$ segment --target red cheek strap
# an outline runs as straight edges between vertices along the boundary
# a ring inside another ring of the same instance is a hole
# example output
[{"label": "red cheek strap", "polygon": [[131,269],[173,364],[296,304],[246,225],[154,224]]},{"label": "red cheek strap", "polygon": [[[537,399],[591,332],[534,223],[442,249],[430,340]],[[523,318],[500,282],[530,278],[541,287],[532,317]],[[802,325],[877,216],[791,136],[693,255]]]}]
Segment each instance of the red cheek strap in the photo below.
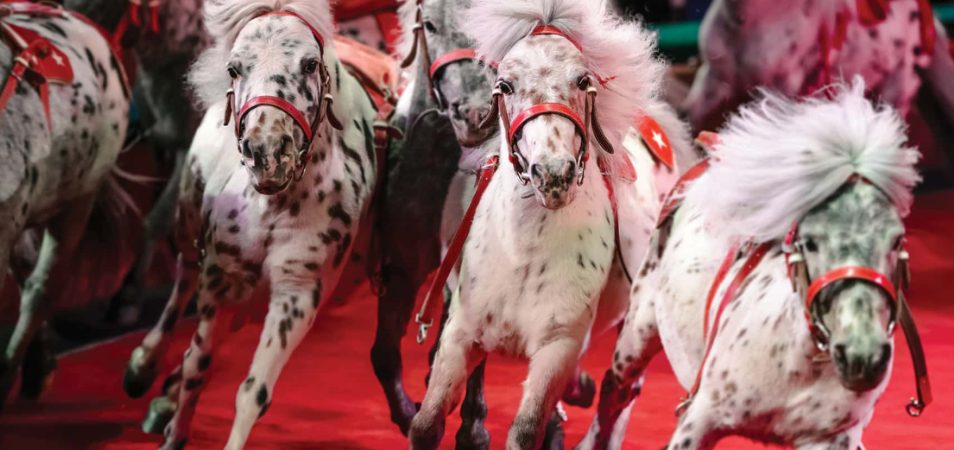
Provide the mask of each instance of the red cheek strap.
[{"label": "red cheek strap", "polygon": [[302,130],[304,134],[306,143],[312,142],[313,133],[311,125],[304,116],[294,105],[287,101],[278,97],[270,96],[258,96],[250,99],[243,105],[236,115],[235,119],[236,133],[240,136],[239,128],[246,115],[253,109],[262,106],[272,106],[281,110],[290,116]]}]

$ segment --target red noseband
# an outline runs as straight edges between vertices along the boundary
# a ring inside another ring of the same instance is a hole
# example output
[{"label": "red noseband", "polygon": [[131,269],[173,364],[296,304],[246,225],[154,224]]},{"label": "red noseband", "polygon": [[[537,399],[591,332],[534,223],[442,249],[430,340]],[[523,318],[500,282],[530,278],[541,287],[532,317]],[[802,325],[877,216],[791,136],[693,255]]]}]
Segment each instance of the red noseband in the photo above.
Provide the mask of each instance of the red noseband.
[{"label": "red noseband", "polygon": [[515,137],[526,123],[539,116],[549,114],[556,114],[567,118],[573,121],[584,140],[586,139],[586,130],[584,122],[577,113],[566,105],[561,103],[544,103],[537,104],[523,110],[515,117],[510,126],[508,141],[513,142]]},{"label": "red noseband", "polygon": [[897,302],[897,291],[895,285],[890,281],[888,277],[871,268],[862,266],[846,266],[834,269],[815,279],[811,284],[806,295],[806,311],[810,311],[814,300],[821,291],[836,281],[854,279],[878,286],[891,298],[892,302]]},{"label": "red noseband", "polygon": [[251,110],[261,106],[271,106],[279,109],[289,115],[302,130],[307,142],[312,142],[313,134],[312,126],[298,109],[294,105],[287,101],[278,97],[270,96],[258,96],[252,98],[243,105],[241,109],[236,115],[235,119],[236,133],[240,135],[239,125],[242,124],[245,117]]},{"label": "red noseband", "polygon": [[457,62],[466,61],[478,61],[477,55],[475,50],[470,48],[462,48],[447,52],[433,61],[429,68],[429,77],[433,80],[437,72],[447,66]]}]

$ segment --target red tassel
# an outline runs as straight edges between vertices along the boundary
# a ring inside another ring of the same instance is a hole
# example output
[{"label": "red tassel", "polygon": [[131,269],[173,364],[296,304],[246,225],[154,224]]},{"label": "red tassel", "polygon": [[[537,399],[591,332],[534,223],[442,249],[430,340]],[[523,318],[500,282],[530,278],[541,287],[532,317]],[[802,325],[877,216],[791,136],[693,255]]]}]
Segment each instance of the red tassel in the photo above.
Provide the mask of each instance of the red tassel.
[{"label": "red tassel", "polygon": [[129,10],[129,14],[132,24],[137,27],[141,27],[142,25],[140,14],[141,14],[141,3],[137,0],[130,0]]},{"label": "red tassel", "polygon": [[936,41],[936,32],[933,14],[933,10],[929,0],[919,0],[920,35],[921,39],[922,49],[927,55],[933,55],[934,48]]},{"label": "red tassel", "polygon": [[158,6],[158,2],[152,1],[149,6],[150,22],[150,28],[153,33],[159,33],[159,23]]}]

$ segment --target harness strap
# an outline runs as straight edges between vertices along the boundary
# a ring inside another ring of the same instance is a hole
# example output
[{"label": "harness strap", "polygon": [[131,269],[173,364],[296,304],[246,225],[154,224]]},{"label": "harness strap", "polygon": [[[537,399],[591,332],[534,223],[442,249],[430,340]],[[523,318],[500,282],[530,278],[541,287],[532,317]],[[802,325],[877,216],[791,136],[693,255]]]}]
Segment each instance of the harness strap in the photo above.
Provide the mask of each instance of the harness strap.
[{"label": "harness strap", "polygon": [[[718,330],[722,315],[728,304],[734,300],[744,282],[759,264],[772,246],[771,241],[761,244],[753,250],[726,289],[719,302],[711,333],[706,332],[706,349],[698,370],[694,383],[685,399],[676,407],[676,416],[681,415],[689,405],[700,388],[706,361],[711,351]],[[708,312],[711,307],[711,301],[714,297],[714,293],[722,282],[728,270],[725,266],[731,266],[738,251],[738,246],[733,246],[728,255],[718,276],[714,279],[706,305],[706,323],[708,323]]]},{"label": "harness strap", "polygon": [[621,236],[619,230],[619,221],[618,204],[612,180],[607,172],[604,164],[602,158],[599,158],[597,162],[601,170],[604,174],[603,179],[608,192],[608,197],[610,201],[613,214],[614,224],[614,237],[616,249],[616,256],[619,260],[621,268],[629,283],[633,283],[633,278],[628,269],[622,249],[621,244]]},{"label": "harness strap", "polygon": [[439,299],[452,269],[456,265],[473,222],[477,207],[499,165],[499,157],[495,155],[487,159],[487,160],[478,174],[476,189],[474,195],[439,267],[436,275],[427,291],[422,304],[415,317],[415,322],[420,326],[416,339],[418,344],[422,344],[427,338],[428,330],[434,323],[436,317],[440,317],[443,304]]},{"label": "harness strap", "polygon": [[685,172],[677,181],[663,203],[657,223],[657,227],[661,226],[672,216],[675,211],[681,204],[682,200],[682,196],[689,184],[697,179],[707,171],[710,165],[709,159],[703,159]]},{"label": "harness strap", "polygon": [[926,363],[926,359],[915,321],[903,291],[898,291],[898,322],[904,333],[911,357],[916,383],[916,398],[912,397],[906,407],[907,413],[912,417],[919,417],[927,406],[933,401],[933,397]]}]

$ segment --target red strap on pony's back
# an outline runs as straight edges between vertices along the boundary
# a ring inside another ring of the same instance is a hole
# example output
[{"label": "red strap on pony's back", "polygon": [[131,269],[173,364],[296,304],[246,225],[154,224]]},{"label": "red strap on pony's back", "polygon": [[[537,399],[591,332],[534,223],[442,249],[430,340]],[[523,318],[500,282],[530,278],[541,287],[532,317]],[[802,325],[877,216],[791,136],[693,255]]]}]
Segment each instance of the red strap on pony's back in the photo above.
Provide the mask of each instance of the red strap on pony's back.
[{"label": "red strap on pony's back", "polygon": [[668,220],[681,203],[683,195],[687,186],[705,173],[708,169],[710,165],[709,159],[704,159],[696,164],[685,172],[679,179],[673,187],[663,203],[657,223],[657,227],[660,226]]},{"label": "red strap on pony's back", "polygon": [[537,116],[545,114],[557,114],[565,117],[574,122],[578,129],[582,131],[582,136],[585,140],[587,136],[585,125],[583,121],[576,112],[566,105],[561,103],[540,103],[532,106],[520,112],[513,120],[510,127],[510,133],[508,137],[509,142],[513,142],[513,138],[524,125],[531,119]]},{"label": "red strap on pony's back", "polygon": [[[677,409],[677,415],[682,412],[700,388],[705,365],[712,348],[722,316],[728,304],[732,302],[738,294],[741,287],[754,270],[760,263],[772,246],[771,241],[761,244],[753,250],[726,289],[720,300],[711,331],[706,337],[706,349],[695,378],[694,383],[689,392],[689,397]],[[735,254],[739,247],[733,246],[723,265],[725,269],[725,274],[720,267],[720,276],[715,279],[710,290],[710,296],[707,300],[706,311],[706,319],[708,319],[708,313],[711,307],[711,301],[714,293],[722,283],[725,275],[735,260]]]},{"label": "red strap on pony's back", "polygon": [[421,305],[415,317],[415,322],[420,325],[416,339],[419,344],[423,343],[427,336],[427,330],[438,319],[444,302],[440,301],[446,283],[451,271],[458,261],[460,257],[480,201],[499,165],[499,157],[495,155],[487,160],[478,175],[477,184],[474,195],[448,247],[447,252],[441,262],[436,275],[432,280]]}]

